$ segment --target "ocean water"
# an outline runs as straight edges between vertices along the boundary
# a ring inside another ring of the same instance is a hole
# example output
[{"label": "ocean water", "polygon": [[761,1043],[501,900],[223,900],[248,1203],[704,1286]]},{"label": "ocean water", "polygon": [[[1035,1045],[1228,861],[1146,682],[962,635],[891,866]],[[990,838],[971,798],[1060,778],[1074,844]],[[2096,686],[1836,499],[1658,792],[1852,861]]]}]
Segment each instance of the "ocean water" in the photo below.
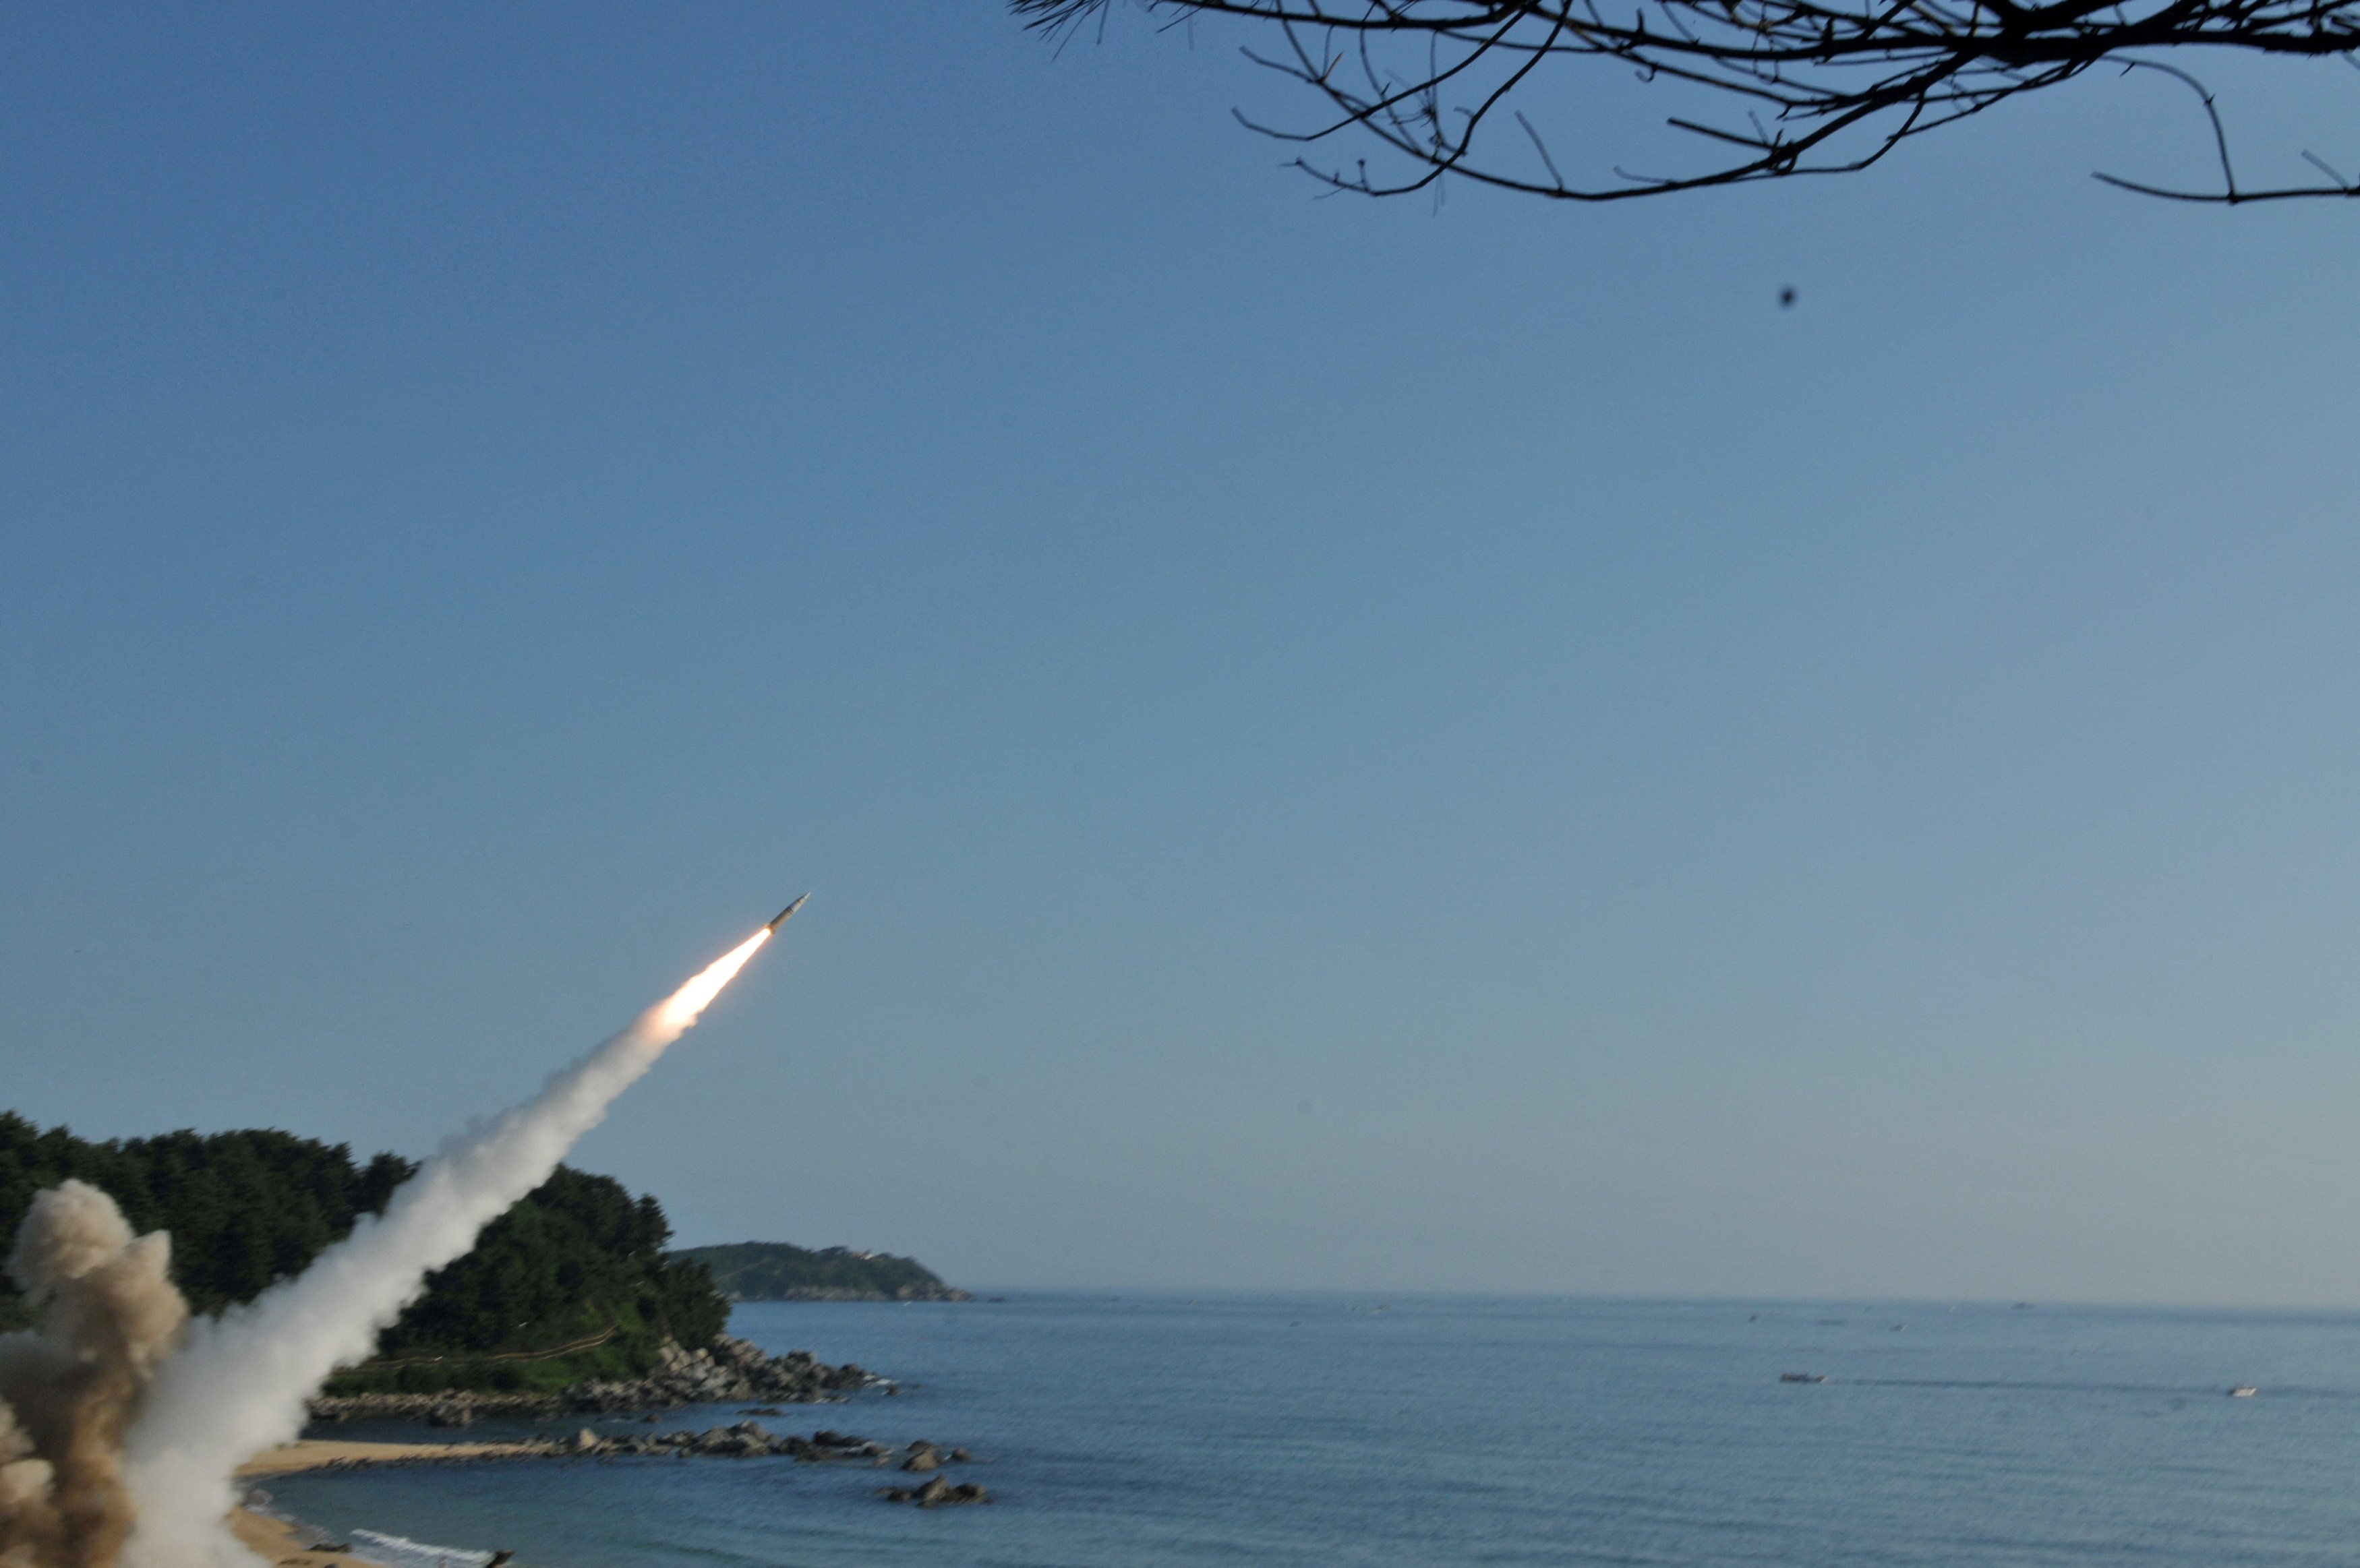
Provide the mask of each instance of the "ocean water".
[{"label": "ocean water", "polygon": [[[990,1487],[991,1504],[923,1511],[877,1499],[892,1471],[772,1459],[536,1461],[384,1469],[281,1478],[277,1505],[334,1533],[366,1529],[466,1548],[506,1547],[543,1568],[896,1565],[901,1568],[1295,1564],[2073,1565],[2348,1564],[2360,1557],[2360,1315],[1354,1295],[1126,1296],[1043,1293],[962,1304],[761,1304],[740,1307],[732,1330],[772,1349],[804,1348],[900,1377],[907,1391],[760,1418],[776,1433],[830,1426],[897,1445],[919,1437],[973,1449],[979,1463],[950,1472]],[[666,1413],[658,1431],[736,1422],[737,1406]]]}]

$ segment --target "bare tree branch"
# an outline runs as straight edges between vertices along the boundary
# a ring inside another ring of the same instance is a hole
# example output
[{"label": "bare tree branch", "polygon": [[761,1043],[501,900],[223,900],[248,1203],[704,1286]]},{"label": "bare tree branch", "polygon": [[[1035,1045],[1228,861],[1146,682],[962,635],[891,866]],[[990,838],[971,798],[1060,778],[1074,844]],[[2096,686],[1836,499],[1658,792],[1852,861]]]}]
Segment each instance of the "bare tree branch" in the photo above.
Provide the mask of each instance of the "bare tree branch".
[{"label": "bare tree branch", "polygon": [[[2282,59],[2341,59],[2360,67],[2360,0],[1132,0],[1142,9],[1262,23],[1281,35],[1284,50],[1245,52],[1255,63],[1313,91],[1329,113],[1311,127],[1292,130],[1238,115],[1261,135],[1317,148],[1347,130],[1371,135],[1399,161],[1392,177],[1305,152],[1295,165],[1335,190],[1391,196],[1429,188],[1447,176],[1557,200],[1594,202],[1871,167],[1906,139],[1985,112],[2016,96],[2060,84],[2102,63],[2165,74],[2192,90],[2207,120],[2221,175],[2219,191],[2173,189],[2102,172],[2097,178],[2119,188],[2175,200],[2224,203],[2317,197],[2360,197],[2360,187],[2310,150],[2301,155],[2333,183],[2254,190],[2238,185],[2214,95],[2191,71],[2155,57],[2175,50],[2223,49]],[[1638,176],[1616,166],[1612,180],[1569,180],[1525,107],[1539,71],[1586,60],[1629,67],[1642,82],[1684,84],[1747,106],[1742,125],[1674,115],[1666,124],[1730,152],[1688,173]],[[1102,27],[1113,0],[1009,0],[1028,24],[1062,39],[1091,21]],[[1487,133],[1502,107],[1523,133],[1502,141]]]}]

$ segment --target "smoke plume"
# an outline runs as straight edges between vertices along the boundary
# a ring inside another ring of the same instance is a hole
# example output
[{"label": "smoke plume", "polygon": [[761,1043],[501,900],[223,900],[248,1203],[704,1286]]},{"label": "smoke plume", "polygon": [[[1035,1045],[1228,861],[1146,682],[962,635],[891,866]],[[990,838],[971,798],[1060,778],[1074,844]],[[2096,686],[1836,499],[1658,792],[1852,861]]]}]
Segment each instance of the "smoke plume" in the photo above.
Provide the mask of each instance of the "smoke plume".
[{"label": "smoke plume", "polygon": [[112,1568],[133,1529],[134,1510],[124,1473],[123,1440],[162,1360],[179,1342],[187,1320],[186,1303],[169,1278],[169,1241],[161,1232],[136,1238],[111,1197],[93,1186],[70,1180],[36,1196],[19,1231],[8,1271],[42,1316],[38,1332],[0,1334],[0,1568]]},{"label": "smoke plume", "polygon": [[[39,1552],[23,1561],[0,1553],[0,1568],[110,1568],[119,1552],[134,1568],[253,1568],[256,1560],[230,1534],[224,1519],[235,1501],[234,1471],[247,1458],[298,1436],[306,1420],[305,1400],[333,1371],[372,1355],[378,1334],[423,1291],[425,1275],[469,1251],[482,1228],[548,1178],[571,1146],[700,1014],[771,933],[766,927],[548,1084],[531,1101],[453,1138],[393,1198],[380,1216],[365,1216],[344,1240],[322,1252],[304,1273],[188,1332],[184,1346],[158,1367],[155,1356],[181,1326],[180,1303],[137,1316],[144,1338],[110,1314],[131,1305],[130,1275],[163,1289],[167,1242],[159,1235],[132,1243],[126,1229],[113,1254],[93,1244],[39,1247],[39,1258],[92,1258],[74,1279],[105,1275],[103,1309],[58,1287],[53,1314],[117,1356],[126,1412],[147,1393],[126,1434],[122,1418],[90,1420],[105,1437],[69,1476],[68,1445],[32,1439],[23,1464],[54,1467],[24,1475],[25,1485],[53,1498],[61,1541],[88,1541],[92,1549],[78,1556]],[[68,1200],[73,1183],[42,1199],[114,1208],[92,1188]],[[0,1467],[0,1485],[14,1497],[16,1465]],[[115,1512],[93,1513],[102,1491]],[[45,1338],[38,1354],[58,1357]],[[135,1511],[121,1508],[126,1486]]]}]

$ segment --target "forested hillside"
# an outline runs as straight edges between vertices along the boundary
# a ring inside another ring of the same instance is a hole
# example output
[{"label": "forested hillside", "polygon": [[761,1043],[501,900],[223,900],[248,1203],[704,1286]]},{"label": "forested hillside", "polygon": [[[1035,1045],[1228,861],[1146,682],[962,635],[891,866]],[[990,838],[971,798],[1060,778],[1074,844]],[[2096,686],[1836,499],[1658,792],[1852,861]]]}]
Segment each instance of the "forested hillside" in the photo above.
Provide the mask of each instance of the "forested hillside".
[{"label": "forested hillside", "polygon": [[[705,1348],[726,1325],[729,1307],[702,1267],[666,1258],[669,1222],[653,1196],[633,1197],[615,1180],[561,1166],[550,1180],[485,1231],[474,1251],[430,1278],[430,1290],[380,1337],[380,1363],[338,1377],[329,1391],[423,1390],[444,1387],[553,1389],[587,1377],[634,1377],[651,1369],[657,1346],[669,1337],[689,1349]],[[530,1355],[569,1345],[581,1346],[562,1356]]]},{"label": "forested hillside", "polygon": [[710,1270],[714,1286],[733,1301],[807,1300],[960,1301],[970,1299],[967,1292],[949,1287],[936,1275],[912,1258],[836,1247],[814,1250],[785,1243],[749,1242],[688,1248],[672,1255],[673,1260],[699,1264]]},{"label": "forested hillside", "polygon": [[[34,1193],[71,1176],[109,1192],[137,1232],[168,1229],[173,1236],[174,1278],[194,1311],[206,1314],[251,1297],[274,1280],[298,1271],[325,1246],[347,1234],[358,1214],[377,1212],[415,1167],[389,1152],[357,1165],[347,1146],[331,1146],[271,1129],[202,1135],[183,1131],[138,1139],[96,1142],[77,1138],[62,1127],[42,1130],[13,1112],[0,1112],[0,1247],[10,1244]],[[27,1321],[24,1304],[10,1280],[0,1283],[0,1321],[17,1327]]]},{"label": "forested hillside", "polygon": [[[634,1198],[614,1180],[565,1168],[487,1228],[474,1251],[431,1278],[429,1292],[381,1337],[378,1360],[339,1378],[339,1389],[555,1388],[587,1377],[636,1377],[652,1366],[655,1348],[667,1336],[692,1349],[707,1345],[725,1324],[728,1307],[701,1267],[664,1257],[670,1225],[654,1197]],[[358,1216],[378,1212],[416,1167],[389,1152],[358,1163],[346,1145],[333,1146],[275,1130],[246,1130],[94,1142],[0,1111],[0,1246],[12,1237],[35,1192],[72,1176],[107,1190],[137,1230],[172,1233],[174,1277],[197,1312],[214,1312],[302,1269],[322,1248],[349,1233]],[[22,1326],[29,1318],[22,1295],[0,1281],[0,1326]]]}]

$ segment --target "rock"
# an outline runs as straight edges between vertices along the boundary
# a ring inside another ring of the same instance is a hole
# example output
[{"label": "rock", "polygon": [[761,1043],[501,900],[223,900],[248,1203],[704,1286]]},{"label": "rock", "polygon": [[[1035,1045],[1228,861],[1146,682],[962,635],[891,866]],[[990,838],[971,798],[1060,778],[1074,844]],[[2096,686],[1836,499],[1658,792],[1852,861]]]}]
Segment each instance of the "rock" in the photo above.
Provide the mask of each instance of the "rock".
[{"label": "rock", "polygon": [[595,1453],[604,1446],[603,1442],[598,1433],[589,1427],[581,1428],[571,1441],[571,1446],[574,1452],[582,1454]]},{"label": "rock", "polygon": [[990,1498],[988,1490],[978,1484],[967,1483],[954,1486],[944,1476],[936,1475],[915,1489],[896,1487],[880,1488],[879,1495],[890,1501],[915,1503],[919,1508],[929,1508],[988,1502]]},{"label": "rock", "polygon": [[972,1456],[969,1451],[963,1447],[954,1447],[946,1457],[953,1462],[964,1463],[971,1462]]},{"label": "rock", "polygon": [[857,1366],[831,1367],[803,1350],[774,1357],[748,1342],[720,1335],[709,1349],[689,1351],[669,1341],[658,1347],[650,1375],[634,1380],[588,1379],[555,1395],[464,1391],[441,1394],[375,1394],[315,1398],[310,1410],[316,1420],[389,1419],[462,1427],[486,1417],[533,1419],[571,1412],[613,1414],[687,1404],[755,1400],[769,1404],[821,1402],[881,1381]]},{"label": "rock", "polygon": [[940,1469],[940,1460],[930,1447],[910,1455],[899,1467],[905,1472],[924,1473]]},{"label": "rock", "polygon": [[982,1485],[969,1483],[953,1486],[944,1476],[936,1475],[917,1488],[895,1487],[878,1488],[878,1495],[888,1501],[913,1503],[922,1508],[985,1503],[989,1500],[989,1494]]}]

